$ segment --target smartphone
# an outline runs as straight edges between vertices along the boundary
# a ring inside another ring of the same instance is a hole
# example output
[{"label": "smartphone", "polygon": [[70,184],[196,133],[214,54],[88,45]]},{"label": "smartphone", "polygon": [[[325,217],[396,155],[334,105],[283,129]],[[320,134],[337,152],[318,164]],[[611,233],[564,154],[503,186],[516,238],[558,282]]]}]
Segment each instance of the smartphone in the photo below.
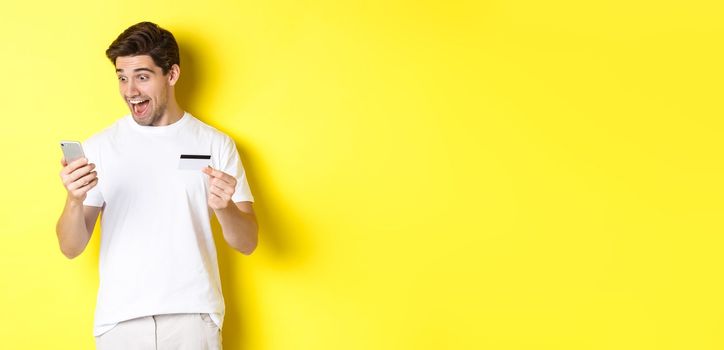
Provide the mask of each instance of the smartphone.
[{"label": "smartphone", "polygon": [[60,144],[65,158],[66,164],[69,164],[77,159],[85,157],[82,147],[80,142],[76,141],[61,141]]}]

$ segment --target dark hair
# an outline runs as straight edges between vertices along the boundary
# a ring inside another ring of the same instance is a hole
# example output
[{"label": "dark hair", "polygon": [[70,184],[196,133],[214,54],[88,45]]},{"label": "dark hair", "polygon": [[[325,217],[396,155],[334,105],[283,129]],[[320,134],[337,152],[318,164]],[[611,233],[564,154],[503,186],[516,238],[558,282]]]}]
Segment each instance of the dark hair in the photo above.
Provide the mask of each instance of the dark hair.
[{"label": "dark hair", "polygon": [[129,56],[148,55],[153,59],[154,63],[162,69],[163,74],[167,74],[171,67],[175,64],[180,65],[179,51],[177,43],[173,35],[168,31],[151,22],[140,22],[128,28],[116,38],[106,51],[106,55],[114,65],[117,58],[123,56]]}]

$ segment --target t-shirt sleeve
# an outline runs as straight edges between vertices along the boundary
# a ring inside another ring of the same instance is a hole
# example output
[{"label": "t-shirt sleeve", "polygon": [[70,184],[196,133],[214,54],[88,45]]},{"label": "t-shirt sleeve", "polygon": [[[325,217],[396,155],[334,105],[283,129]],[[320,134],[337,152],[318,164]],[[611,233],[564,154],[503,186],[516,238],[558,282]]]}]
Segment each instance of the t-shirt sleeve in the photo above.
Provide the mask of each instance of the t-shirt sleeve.
[{"label": "t-shirt sleeve", "polygon": [[237,182],[235,191],[231,198],[234,203],[245,201],[255,202],[248,183],[246,173],[241,162],[239,154],[233,141],[229,136],[225,136],[220,156],[219,169],[220,170],[236,178]]},{"label": "t-shirt sleeve", "polygon": [[[95,170],[98,175],[99,181],[101,181],[101,169],[98,148],[96,144],[89,139],[82,143],[85,156],[89,161],[90,163],[94,163],[96,166]],[[86,198],[83,203],[86,206],[103,207],[104,201],[100,188],[97,183],[97,185],[88,191]]]}]

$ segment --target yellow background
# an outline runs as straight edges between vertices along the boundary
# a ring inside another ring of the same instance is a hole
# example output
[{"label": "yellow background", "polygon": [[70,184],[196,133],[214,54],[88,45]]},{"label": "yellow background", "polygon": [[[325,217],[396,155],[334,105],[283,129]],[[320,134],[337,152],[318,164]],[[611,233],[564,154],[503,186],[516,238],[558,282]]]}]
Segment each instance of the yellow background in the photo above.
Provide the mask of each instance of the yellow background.
[{"label": "yellow background", "polygon": [[318,1],[12,2],[4,4],[0,17],[2,196],[0,215],[0,346],[4,349],[93,349],[92,320],[97,290],[98,231],[82,256],[69,261],[60,253],[54,230],[65,196],[59,177],[60,139],[84,139],[128,113],[118,94],[113,68],[103,51],[125,27],[142,20],[155,21],[175,34],[182,50],[180,102],[187,110],[236,139],[256,199],[261,241],[257,252],[245,258],[217,239],[227,309],[225,349],[724,349],[724,263],[722,230],[724,125],[722,121],[724,6],[718,1],[380,1]]}]

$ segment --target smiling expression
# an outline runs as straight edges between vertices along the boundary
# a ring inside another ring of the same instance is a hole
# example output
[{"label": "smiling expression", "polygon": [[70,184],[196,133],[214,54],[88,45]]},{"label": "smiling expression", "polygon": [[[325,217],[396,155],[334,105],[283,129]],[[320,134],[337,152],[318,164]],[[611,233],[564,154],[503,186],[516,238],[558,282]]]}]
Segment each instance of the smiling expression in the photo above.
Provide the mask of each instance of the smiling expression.
[{"label": "smiling expression", "polygon": [[167,74],[163,74],[162,69],[154,63],[153,59],[147,55],[140,55],[136,56],[123,56],[116,59],[115,63],[121,96],[127,104],[136,123],[145,126],[156,126],[164,119],[167,109],[169,95],[176,80],[174,76],[174,70],[170,70]]}]

